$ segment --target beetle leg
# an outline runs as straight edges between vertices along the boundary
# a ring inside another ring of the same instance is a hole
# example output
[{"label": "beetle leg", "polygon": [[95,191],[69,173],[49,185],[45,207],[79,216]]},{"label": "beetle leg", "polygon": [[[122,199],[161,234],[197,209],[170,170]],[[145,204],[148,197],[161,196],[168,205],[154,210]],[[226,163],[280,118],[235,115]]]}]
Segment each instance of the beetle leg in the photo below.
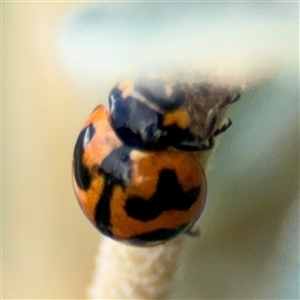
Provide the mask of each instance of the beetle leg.
[{"label": "beetle leg", "polygon": [[234,103],[239,100],[239,99],[241,95],[239,93],[237,96],[233,98],[230,96],[228,96],[214,108],[212,109],[211,110],[208,115],[208,121],[209,126],[207,126],[206,132],[203,139],[207,139],[212,135],[216,136],[217,135],[225,131],[232,123],[230,119],[229,120],[229,124],[224,129],[224,124],[221,129],[217,129],[217,134],[214,132],[213,131],[215,127],[216,121],[217,123],[217,118],[219,111],[228,105]]},{"label": "beetle leg", "polygon": [[223,101],[217,106],[218,110],[221,110],[222,109],[228,105],[234,103],[238,101],[241,95],[239,94],[237,94],[233,99],[231,96],[227,96],[224,101]]},{"label": "beetle leg", "polygon": [[184,233],[190,237],[199,237],[201,234],[201,230],[199,228],[192,226],[188,228]]},{"label": "beetle leg", "polygon": [[217,130],[214,131],[213,135],[214,137],[226,131],[232,124],[232,123],[231,119],[228,119],[228,122],[222,125],[222,127],[217,129]]}]

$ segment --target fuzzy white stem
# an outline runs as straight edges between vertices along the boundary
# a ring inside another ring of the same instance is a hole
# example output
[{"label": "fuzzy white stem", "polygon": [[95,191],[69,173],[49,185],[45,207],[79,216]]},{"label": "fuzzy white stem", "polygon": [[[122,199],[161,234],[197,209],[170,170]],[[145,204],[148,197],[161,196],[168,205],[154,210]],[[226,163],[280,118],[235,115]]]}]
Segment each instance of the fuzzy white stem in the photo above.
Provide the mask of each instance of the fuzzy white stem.
[{"label": "fuzzy white stem", "polygon": [[142,248],[120,244],[105,237],[100,245],[99,252],[96,259],[97,264],[94,282],[89,291],[92,297],[98,299],[170,299],[174,290],[174,286],[176,275],[181,259],[184,243],[184,238],[180,237],[163,245],[156,246],[148,248]]}]

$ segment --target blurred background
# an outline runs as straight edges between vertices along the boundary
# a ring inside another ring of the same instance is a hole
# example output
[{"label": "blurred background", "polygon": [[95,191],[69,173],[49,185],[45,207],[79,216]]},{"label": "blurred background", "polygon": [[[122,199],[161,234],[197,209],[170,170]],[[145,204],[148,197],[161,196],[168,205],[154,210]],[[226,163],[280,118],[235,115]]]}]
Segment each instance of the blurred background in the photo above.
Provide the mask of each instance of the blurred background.
[{"label": "blurred background", "polygon": [[209,191],[206,208],[200,220],[201,238],[191,241],[182,280],[182,299],[299,299],[299,37],[299,3],[270,1],[258,3],[251,2],[163,3],[97,3],[83,4],[68,2],[2,2],[2,241],[2,299],[82,299],[87,297],[85,290],[91,281],[100,236],[84,217],[78,206],[71,183],[71,165],[73,148],[82,123],[97,104],[106,104],[108,92],[119,79],[135,73],[138,69],[154,65],[173,64],[185,69],[193,68],[205,73],[217,74],[222,82],[243,87],[245,92],[232,111],[233,126],[221,138],[220,146],[212,160],[208,177]]}]

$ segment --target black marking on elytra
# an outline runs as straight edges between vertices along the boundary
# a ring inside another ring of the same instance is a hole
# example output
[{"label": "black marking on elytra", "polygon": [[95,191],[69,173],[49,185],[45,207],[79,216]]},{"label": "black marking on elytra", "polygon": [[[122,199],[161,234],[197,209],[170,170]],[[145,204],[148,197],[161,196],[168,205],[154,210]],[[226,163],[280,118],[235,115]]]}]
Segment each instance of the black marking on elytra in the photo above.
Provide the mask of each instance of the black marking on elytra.
[{"label": "black marking on elytra", "polygon": [[104,175],[104,188],[95,208],[95,213],[94,217],[96,226],[104,235],[111,237],[113,237],[113,235],[111,229],[111,212],[110,203],[114,187],[115,187],[116,183],[114,182],[114,178],[111,178],[111,176],[107,174],[101,174]]},{"label": "black marking on elytra", "polygon": [[116,88],[112,90],[109,99],[111,117],[113,128],[124,144],[130,147],[139,149],[156,150],[160,150],[165,149],[170,146],[174,146],[179,145],[182,139],[183,141],[188,133],[188,129],[180,129],[177,125],[163,126],[163,115],[149,107],[149,106],[138,99],[130,96],[125,99],[122,98],[121,91]]},{"label": "black marking on elytra", "polygon": [[145,80],[137,80],[134,87],[136,91],[143,95],[148,101],[156,105],[161,109],[168,111],[173,110],[179,107],[183,104],[185,100],[185,96],[182,90],[179,89],[179,87],[173,86],[173,92],[171,96],[166,94],[165,83],[162,79],[147,79]]},{"label": "black marking on elytra", "polygon": [[179,182],[174,170],[165,169],[160,172],[158,181],[155,193],[153,195],[150,199],[146,200],[140,197],[133,197],[128,199],[125,205],[125,209],[127,214],[131,217],[138,220],[146,222],[155,219],[165,211],[175,210],[184,211],[189,209],[196,201],[200,193],[200,186],[191,189],[187,192],[184,192]]},{"label": "black marking on elytra", "polygon": [[173,238],[186,229],[191,224],[184,224],[179,227],[175,229],[164,229],[166,228],[159,229],[146,233],[134,236],[128,239],[129,242],[136,245],[142,245],[146,242],[151,243],[151,242],[155,244],[155,242],[164,241],[166,241]]},{"label": "black marking on elytra", "polygon": [[132,149],[126,146],[122,146],[112,151],[106,158],[105,158],[100,166],[100,170],[107,176],[109,177],[114,184],[118,184],[122,186],[122,187],[126,187],[129,183],[131,178],[132,168],[132,162],[130,158],[130,152]]},{"label": "black marking on elytra", "polygon": [[91,181],[91,176],[87,167],[84,165],[83,160],[84,151],[86,147],[93,137],[95,133],[95,128],[91,125],[89,125],[81,131],[79,135],[74,149],[73,160],[74,175],[76,183],[80,189],[85,190],[89,188]]},{"label": "black marking on elytra", "polygon": [[110,206],[114,188],[117,186],[124,188],[129,184],[132,170],[132,162],[129,155],[131,149],[125,146],[123,146],[114,150],[105,158],[100,166],[98,171],[100,175],[104,176],[105,181],[104,184],[104,188],[96,207],[95,220],[98,229],[104,234],[108,236],[112,237],[113,235],[110,229],[111,227],[111,222],[110,218],[111,214],[111,208]]}]

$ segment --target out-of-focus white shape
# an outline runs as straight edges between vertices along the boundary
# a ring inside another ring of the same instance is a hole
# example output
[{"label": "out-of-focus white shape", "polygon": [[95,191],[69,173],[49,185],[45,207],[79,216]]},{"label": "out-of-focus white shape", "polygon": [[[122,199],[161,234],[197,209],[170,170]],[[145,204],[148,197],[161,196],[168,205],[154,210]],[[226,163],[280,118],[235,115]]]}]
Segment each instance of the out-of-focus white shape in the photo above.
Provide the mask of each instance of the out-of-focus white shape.
[{"label": "out-of-focus white shape", "polygon": [[244,2],[224,3],[204,2],[154,3],[148,2],[130,3],[103,3],[77,7],[62,16],[62,20],[57,29],[57,54],[65,70],[76,83],[78,87],[103,93],[103,87],[109,83],[109,87],[122,77],[132,75],[144,68],[163,65],[189,69],[217,76],[220,81],[245,87],[258,84],[274,75],[278,69],[285,65],[297,62],[298,56],[297,44],[294,39],[297,31],[297,23],[298,13],[293,3],[282,3],[274,2],[264,3]]}]

